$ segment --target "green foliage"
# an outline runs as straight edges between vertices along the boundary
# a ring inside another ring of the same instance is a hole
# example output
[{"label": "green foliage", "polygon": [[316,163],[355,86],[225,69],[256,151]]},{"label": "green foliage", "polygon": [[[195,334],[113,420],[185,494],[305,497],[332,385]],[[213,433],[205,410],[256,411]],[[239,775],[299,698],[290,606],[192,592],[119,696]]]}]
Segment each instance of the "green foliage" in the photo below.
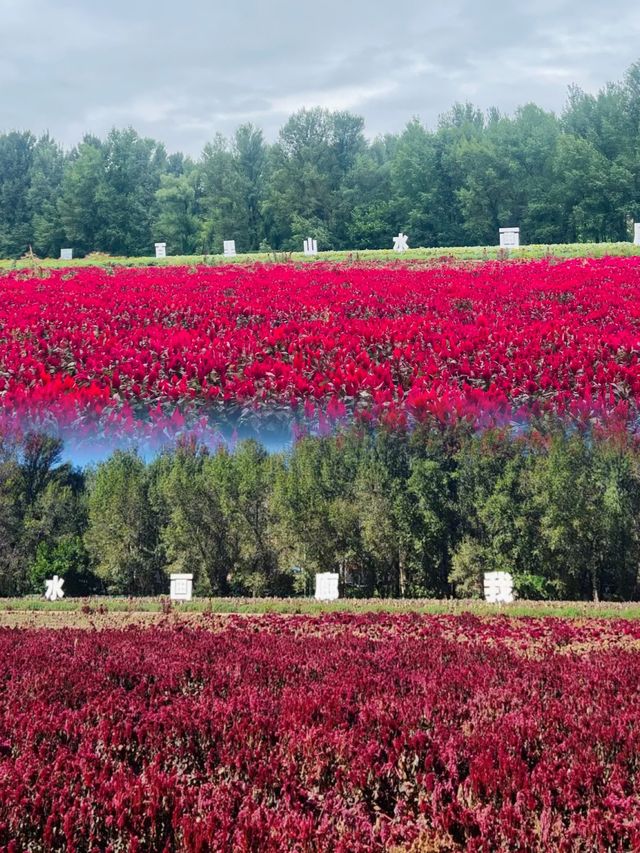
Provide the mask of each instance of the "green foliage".
[{"label": "green foliage", "polygon": [[62,442],[47,436],[29,433],[18,443],[0,435],[0,595],[27,591],[30,587],[29,571],[43,545],[54,551],[60,543],[67,542],[82,535],[86,522],[84,499],[84,477],[82,473],[61,462]]},{"label": "green foliage", "polygon": [[516,598],[532,601],[543,600],[549,600],[562,597],[562,588],[557,584],[555,585],[546,578],[540,575],[524,573],[516,576],[514,583],[514,591]]},{"label": "green foliage", "polygon": [[53,545],[45,541],[40,542],[37,548],[35,557],[29,568],[29,584],[33,593],[43,593],[45,586],[45,581],[55,575],[64,578],[64,591],[66,596],[85,596],[95,594],[102,589],[99,580],[89,569],[89,557],[81,537],[77,536],[69,536],[61,539]]},{"label": "green foliage", "polygon": [[154,242],[166,242],[169,253],[183,255],[196,253],[200,245],[198,238],[199,225],[196,201],[196,179],[193,173],[189,175],[162,175],[160,187],[155,194],[155,213],[152,228]]},{"label": "green foliage", "polygon": [[265,235],[261,215],[267,159],[267,151],[261,131],[249,124],[240,127],[231,142],[218,134],[212,143],[206,145],[195,174],[199,189],[198,205],[201,237],[200,242],[206,252],[221,253],[224,239],[236,239],[237,251],[256,251]]},{"label": "green foliage", "polygon": [[117,451],[107,462],[99,466],[92,481],[88,496],[88,524],[85,541],[97,575],[108,592],[118,594],[136,594],[160,592],[163,588],[163,557],[158,519],[150,498],[150,475],[146,466],[136,454]]},{"label": "green foliage", "polygon": [[455,590],[457,596],[461,598],[481,598],[483,594],[483,575],[487,568],[487,561],[482,545],[471,538],[465,538],[458,545],[452,555],[451,568],[449,579]]},{"label": "green foliage", "polygon": [[0,136],[0,256],[8,257],[21,255],[27,250],[32,237],[28,199],[31,173],[33,168],[35,139],[31,133],[11,132]]}]

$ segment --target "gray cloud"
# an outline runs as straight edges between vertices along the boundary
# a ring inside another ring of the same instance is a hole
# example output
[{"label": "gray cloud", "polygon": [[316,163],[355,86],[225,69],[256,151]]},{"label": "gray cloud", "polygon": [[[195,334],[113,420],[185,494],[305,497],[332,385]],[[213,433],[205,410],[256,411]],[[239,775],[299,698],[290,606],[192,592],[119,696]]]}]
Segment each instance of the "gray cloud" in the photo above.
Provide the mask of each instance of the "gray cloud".
[{"label": "gray cloud", "polygon": [[196,154],[216,132],[231,133],[240,122],[254,121],[273,139],[288,114],[304,105],[353,110],[365,117],[369,135],[400,130],[414,114],[431,126],[456,101],[470,100],[482,108],[493,106],[507,112],[530,100],[559,112],[572,82],[590,91],[621,77],[627,67],[639,58],[640,8],[629,0],[611,0],[606,4],[592,0],[539,0],[534,4],[453,0],[445,4],[416,0],[394,5],[366,0],[328,0],[320,5],[289,0],[236,0],[235,4],[203,0],[108,0],[0,0],[0,129],[47,130],[69,147],[86,131],[102,135],[112,126],[133,125],[141,132],[165,141],[169,147]]}]

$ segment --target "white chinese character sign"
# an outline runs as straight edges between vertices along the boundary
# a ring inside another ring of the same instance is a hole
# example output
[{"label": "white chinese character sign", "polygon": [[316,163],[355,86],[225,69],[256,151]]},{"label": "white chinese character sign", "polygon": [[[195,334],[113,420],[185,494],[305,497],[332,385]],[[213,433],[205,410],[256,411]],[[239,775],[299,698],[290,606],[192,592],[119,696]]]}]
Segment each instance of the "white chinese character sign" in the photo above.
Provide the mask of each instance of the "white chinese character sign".
[{"label": "white chinese character sign", "polygon": [[634,226],[634,244],[636,245],[640,245],[640,223],[635,223]]},{"label": "white chinese character sign", "polygon": [[317,240],[310,238],[304,241],[304,256],[310,256],[317,255],[318,251]]},{"label": "white chinese character sign", "polygon": [[53,602],[64,597],[64,592],[62,588],[64,583],[64,579],[56,575],[54,575],[52,579],[45,581],[45,598],[48,600]]},{"label": "white chinese character sign", "polygon": [[156,258],[165,258],[167,253],[166,252],[166,243],[162,242],[163,243],[155,243],[155,250]]},{"label": "white chinese character sign", "polygon": [[234,240],[230,240],[228,241],[223,241],[223,251],[225,257],[236,257],[236,245]]},{"label": "white chinese character sign", "polygon": [[400,232],[397,237],[393,238],[394,242],[393,250],[397,252],[403,252],[408,251],[408,236]]},{"label": "white chinese character sign", "polygon": [[326,601],[331,601],[339,599],[339,575],[335,573],[318,573],[315,577],[316,582],[315,595],[315,600]]},{"label": "white chinese character sign", "polygon": [[490,603],[511,603],[515,600],[513,590],[513,579],[511,574],[507,572],[490,572],[484,574],[484,592],[485,600]]},{"label": "white chinese character sign", "polygon": [[173,601],[192,601],[193,574],[170,574],[170,599]]},{"label": "white chinese character sign", "polygon": [[60,260],[68,261],[73,259],[73,249],[69,248],[62,248],[60,251]]},{"label": "white chinese character sign", "polygon": [[520,228],[499,228],[500,248],[517,248],[520,244]]}]

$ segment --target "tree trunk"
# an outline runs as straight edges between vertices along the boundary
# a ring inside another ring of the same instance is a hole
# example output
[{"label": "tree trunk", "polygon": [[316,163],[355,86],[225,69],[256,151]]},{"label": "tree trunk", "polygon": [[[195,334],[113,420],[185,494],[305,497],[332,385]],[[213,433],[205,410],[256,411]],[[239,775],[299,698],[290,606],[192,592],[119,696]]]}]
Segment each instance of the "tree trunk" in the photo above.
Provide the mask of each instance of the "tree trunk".
[{"label": "tree trunk", "polygon": [[398,561],[399,594],[401,598],[406,598],[406,593],[407,580],[406,573],[406,564],[401,550],[399,550]]},{"label": "tree trunk", "polygon": [[593,601],[593,602],[598,604],[600,600],[598,586],[598,574],[596,568],[592,568],[591,573]]}]

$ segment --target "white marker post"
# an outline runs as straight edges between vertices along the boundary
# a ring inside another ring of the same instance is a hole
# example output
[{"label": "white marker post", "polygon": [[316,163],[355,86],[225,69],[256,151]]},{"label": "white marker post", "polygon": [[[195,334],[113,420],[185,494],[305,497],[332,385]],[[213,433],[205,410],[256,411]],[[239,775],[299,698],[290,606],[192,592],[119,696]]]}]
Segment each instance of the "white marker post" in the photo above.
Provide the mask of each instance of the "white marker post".
[{"label": "white marker post", "polygon": [[640,223],[635,223],[634,226],[634,244],[636,245],[640,245]]},{"label": "white marker post", "polygon": [[313,256],[318,254],[317,240],[310,238],[304,241],[304,256]]},{"label": "white marker post", "polygon": [[170,574],[170,599],[173,601],[192,601],[193,574]]},{"label": "white marker post", "polygon": [[500,247],[505,249],[518,248],[520,244],[520,227],[512,228],[499,228]]},{"label": "white marker post", "polygon": [[319,573],[315,575],[316,584],[315,593],[315,599],[321,601],[331,601],[339,599],[339,575],[334,573]]},{"label": "white marker post", "polygon": [[60,251],[60,260],[68,261],[73,259],[73,248],[62,248]]},{"label": "white marker post", "polygon": [[45,594],[45,598],[48,600],[53,602],[64,597],[64,592],[62,588],[65,580],[56,575],[54,575],[52,579],[44,581],[46,585]]},{"label": "white marker post", "polygon": [[485,600],[490,603],[511,603],[515,600],[513,592],[513,579],[511,574],[507,572],[490,572],[484,574],[484,592]]},{"label": "white marker post", "polygon": [[164,258],[167,256],[166,247],[167,243],[161,242],[163,243],[155,243],[155,252],[156,258]]},{"label": "white marker post", "polygon": [[408,251],[408,236],[400,232],[397,237],[393,238],[394,244],[393,249],[397,252],[403,252]]},{"label": "white marker post", "polygon": [[225,257],[236,257],[236,245],[234,239],[229,241],[223,241],[223,251]]}]

